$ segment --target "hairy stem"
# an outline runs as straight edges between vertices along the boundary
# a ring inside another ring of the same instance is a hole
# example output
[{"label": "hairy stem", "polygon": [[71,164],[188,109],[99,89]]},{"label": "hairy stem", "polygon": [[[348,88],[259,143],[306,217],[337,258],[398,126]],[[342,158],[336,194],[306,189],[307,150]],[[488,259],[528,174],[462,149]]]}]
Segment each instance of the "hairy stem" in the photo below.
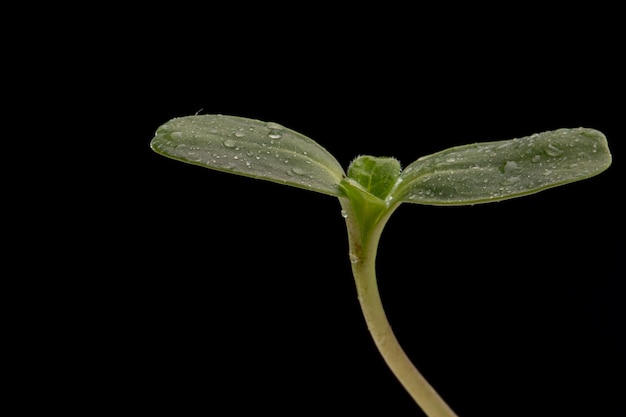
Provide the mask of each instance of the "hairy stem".
[{"label": "hairy stem", "polygon": [[[387,221],[397,206],[389,208],[378,220],[373,228],[367,232],[362,230],[357,223],[355,219],[351,218],[351,208],[348,200],[342,200],[342,206],[346,215],[350,249],[350,258],[359,301],[370,333],[378,349],[388,366],[396,377],[428,417],[457,417],[456,415],[411,362],[401,347],[392,330],[385,313],[381,300],[376,279],[375,266],[375,261],[378,244],[383,229]],[[362,236],[364,231],[368,236]]]}]

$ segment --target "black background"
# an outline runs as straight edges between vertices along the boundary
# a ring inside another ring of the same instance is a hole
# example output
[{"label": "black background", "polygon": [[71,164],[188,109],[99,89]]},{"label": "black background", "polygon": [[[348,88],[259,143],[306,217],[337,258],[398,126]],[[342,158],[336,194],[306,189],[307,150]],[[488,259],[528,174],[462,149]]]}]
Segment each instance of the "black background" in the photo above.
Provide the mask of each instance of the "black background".
[{"label": "black background", "polygon": [[335,412],[353,414],[422,415],[387,369],[371,341],[359,309],[348,260],[345,228],[337,199],[294,188],[224,174],[170,160],[150,151],[148,144],[158,126],[177,116],[220,113],[277,122],[317,140],[345,166],[358,154],[395,156],[405,165],[426,154],[467,143],[507,139],[564,127],[588,126],[606,133],[614,158],[612,167],[597,177],[516,200],[468,207],[401,206],[388,223],[379,248],[378,277],[389,320],[408,355],[459,416],[624,416],[624,322],[624,222],[619,179],[623,179],[625,84],[622,52],[616,45],[624,30],[610,21],[611,11],[576,10],[554,16],[541,9],[414,11],[382,6],[339,9],[308,5],[279,9],[237,7],[200,9],[178,5],[147,13],[125,13],[83,30],[99,34],[77,50],[81,58],[72,73],[81,79],[76,111],[89,128],[77,142],[77,151],[96,145],[90,158],[77,158],[80,168],[66,175],[72,203],[64,210],[73,225],[57,224],[76,248],[77,265],[59,267],[82,272],[81,284],[67,283],[73,308],[67,307],[66,333],[81,340],[65,350],[81,365],[72,372],[90,409],[118,409],[164,411],[171,415],[227,415],[246,412],[294,415]]}]

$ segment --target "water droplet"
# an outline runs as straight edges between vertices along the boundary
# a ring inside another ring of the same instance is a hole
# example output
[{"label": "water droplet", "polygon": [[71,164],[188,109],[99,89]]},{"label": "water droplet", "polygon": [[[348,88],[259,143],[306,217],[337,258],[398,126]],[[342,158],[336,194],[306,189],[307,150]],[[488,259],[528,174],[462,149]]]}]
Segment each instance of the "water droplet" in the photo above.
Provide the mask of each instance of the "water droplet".
[{"label": "water droplet", "polygon": [[347,212],[345,210],[341,210],[341,215],[343,218],[347,218],[348,216]]},{"label": "water droplet", "polygon": [[505,174],[510,174],[518,169],[518,166],[516,162],[512,161],[507,161],[500,167],[500,171]]},{"label": "water droplet", "polygon": [[267,128],[272,129],[280,130],[285,128],[283,126],[277,123],[271,122],[267,122],[266,124]]},{"label": "water droplet", "polygon": [[535,155],[531,158],[531,162],[536,163],[540,161],[541,160],[541,156],[539,155]]},{"label": "water droplet", "polygon": [[245,136],[245,133],[243,132],[238,131],[234,133],[234,136],[238,138],[241,138]]},{"label": "water droplet", "polygon": [[305,171],[300,168],[296,167],[295,167],[291,170],[294,174],[302,176],[308,174]]},{"label": "water droplet", "polygon": [[350,251],[349,256],[350,262],[353,264],[359,263],[361,261],[359,257],[353,253],[351,252]]},{"label": "water droplet", "polygon": [[520,181],[522,179],[518,176],[511,176],[504,180],[501,184],[504,185],[511,185],[516,183]]},{"label": "water droplet", "polygon": [[559,156],[563,154],[565,152],[551,144],[549,144],[544,150],[547,155],[553,157]]},{"label": "water droplet", "polygon": [[235,148],[237,144],[235,140],[229,139],[227,139],[222,142],[222,143],[225,147],[230,148]]},{"label": "water droplet", "polygon": [[503,149],[508,147],[512,145],[514,143],[507,141],[505,141],[505,142],[497,146],[496,149]]},{"label": "water droplet", "polygon": [[170,137],[173,139],[178,139],[182,138],[183,134],[183,133],[179,131],[175,131],[170,133]]},{"label": "water droplet", "polygon": [[186,153],[186,158],[190,161],[196,162],[200,162],[203,159],[201,155],[196,152],[191,151]]},{"label": "water droplet", "polygon": [[271,139],[281,139],[282,137],[282,133],[277,130],[270,130],[270,131],[267,136]]}]

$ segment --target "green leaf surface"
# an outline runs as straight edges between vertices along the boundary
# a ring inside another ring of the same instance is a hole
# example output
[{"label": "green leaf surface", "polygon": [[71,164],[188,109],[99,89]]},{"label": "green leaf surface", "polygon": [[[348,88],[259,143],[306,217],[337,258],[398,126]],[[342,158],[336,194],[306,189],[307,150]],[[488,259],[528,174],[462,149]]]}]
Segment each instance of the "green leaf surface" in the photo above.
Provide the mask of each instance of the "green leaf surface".
[{"label": "green leaf surface", "polygon": [[392,196],[399,201],[435,205],[457,205],[482,203],[502,200],[534,193],[542,190],[591,177],[607,169],[612,161],[605,136],[597,130],[585,128],[555,130],[516,139],[467,145],[451,148],[419,159],[405,168],[400,177],[400,183]]},{"label": "green leaf surface", "polygon": [[358,182],[366,191],[382,200],[384,200],[396,183],[401,171],[400,162],[394,158],[384,157],[376,157],[365,155],[357,158],[351,163],[348,169],[348,177]]},{"label": "green leaf surface", "polygon": [[181,161],[220,171],[271,181],[336,196],[340,195],[338,186],[345,174],[343,168],[331,154],[310,138],[275,123],[233,116],[217,115],[198,115],[172,119],[158,128],[150,144],[152,149],[162,155]]}]

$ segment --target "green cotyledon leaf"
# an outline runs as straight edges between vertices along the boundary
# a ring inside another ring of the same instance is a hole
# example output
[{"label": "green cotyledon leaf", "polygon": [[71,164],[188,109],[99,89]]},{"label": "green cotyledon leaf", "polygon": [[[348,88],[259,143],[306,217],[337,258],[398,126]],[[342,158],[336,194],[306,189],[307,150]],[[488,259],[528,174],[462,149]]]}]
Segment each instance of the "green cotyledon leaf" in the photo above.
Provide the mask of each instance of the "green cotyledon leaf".
[{"label": "green cotyledon leaf", "polygon": [[608,168],[611,163],[611,156],[605,136],[597,130],[586,128],[574,128],[549,131],[517,139],[473,144],[455,147],[421,158],[405,168],[392,195],[393,201],[408,202],[433,205],[457,205],[483,203],[518,197],[594,176]]},{"label": "green cotyledon leaf", "polygon": [[151,148],[159,154],[181,161],[216,170],[293,186],[339,197],[339,184],[345,175],[343,168],[331,154],[313,140],[299,133],[275,123],[233,116],[219,115],[196,115],[172,119],[158,128],[150,144]]}]

